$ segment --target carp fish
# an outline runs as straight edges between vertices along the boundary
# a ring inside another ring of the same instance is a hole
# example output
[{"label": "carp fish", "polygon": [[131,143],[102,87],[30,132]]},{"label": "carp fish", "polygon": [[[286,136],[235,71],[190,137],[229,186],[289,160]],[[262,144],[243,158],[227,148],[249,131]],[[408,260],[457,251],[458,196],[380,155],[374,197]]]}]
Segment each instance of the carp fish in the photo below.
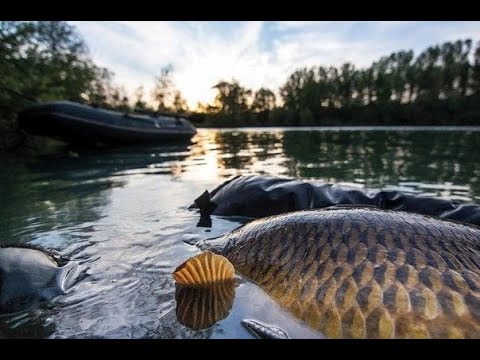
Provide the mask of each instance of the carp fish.
[{"label": "carp fish", "polygon": [[173,275],[179,286],[207,286],[232,279],[235,271],[250,279],[293,315],[329,338],[480,338],[480,227],[417,214],[366,208],[346,208],[329,210],[300,211],[255,220],[219,237],[202,241],[196,245],[207,251],[186,261],[177,268]]}]

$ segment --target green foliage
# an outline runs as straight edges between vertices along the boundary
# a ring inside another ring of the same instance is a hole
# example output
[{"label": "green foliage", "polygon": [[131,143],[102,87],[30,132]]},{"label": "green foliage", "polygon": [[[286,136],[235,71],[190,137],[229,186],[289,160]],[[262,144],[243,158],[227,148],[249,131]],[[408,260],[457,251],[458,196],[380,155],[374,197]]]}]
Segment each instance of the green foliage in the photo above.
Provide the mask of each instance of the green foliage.
[{"label": "green foliage", "polygon": [[[107,69],[98,67],[88,58],[86,45],[78,36],[72,26],[64,22],[56,21],[24,22],[2,21],[0,25],[0,66],[4,75],[1,80],[3,86],[16,91],[27,97],[44,101],[61,98],[74,101],[81,101],[94,102],[108,96],[109,87],[112,74]],[[3,101],[14,100],[13,95],[3,92]]]},{"label": "green foliage", "polygon": [[480,41],[478,41],[474,56],[474,63],[472,69],[472,92],[476,94],[480,94]]},{"label": "green foliage", "polygon": [[161,69],[161,74],[155,80],[154,88],[152,92],[152,97],[155,102],[157,102],[157,111],[162,112],[171,112],[184,113],[189,111],[188,106],[180,91],[176,89],[173,80],[171,79],[171,75],[173,68],[170,64]]},{"label": "green foliage", "polygon": [[248,111],[249,109],[248,103],[252,93],[252,91],[241,86],[237,80],[233,79],[232,82],[222,81],[217,84],[212,88],[217,88],[218,93],[214,100],[214,104],[218,109],[218,111],[224,114],[230,115],[237,116]]},{"label": "green foliage", "polygon": [[[8,147],[15,142],[16,134],[16,113],[24,107],[34,101],[45,101],[61,99],[88,103],[108,107],[119,95],[119,91],[111,85],[112,73],[106,69],[96,66],[89,57],[86,45],[76,32],[74,27],[65,22],[57,21],[0,21],[0,89],[0,149]],[[124,105],[123,98],[120,102]]]},{"label": "green foliage", "polygon": [[146,112],[150,110],[147,104],[144,100],[144,88],[143,86],[139,86],[136,90],[135,92],[135,96],[134,111],[142,113],[142,112]]},{"label": "green foliage", "polygon": [[171,102],[172,92],[173,83],[170,77],[170,74],[172,70],[172,66],[166,66],[161,69],[161,74],[155,79],[155,83],[154,88],[152,92],[152,96],[154,100],[158,103],[157,108],[158,111],[165,111],[169,109],[168,103]]},{"label": "green foliage", "polygon": [[260,88],[255,94],[253,102],[251,106],[251,110],[255,112],[260,112],[273,110],[276,105],[276,101],[275,94],[271,90],[264,88]]},{"label": "green foliage", "polygon": [[179,113],[184,113],[189,111],[188,106],[185,99],[182,96],[180,91],[176,90],[175,90],[174,94],[173,105],[173,111]]}]

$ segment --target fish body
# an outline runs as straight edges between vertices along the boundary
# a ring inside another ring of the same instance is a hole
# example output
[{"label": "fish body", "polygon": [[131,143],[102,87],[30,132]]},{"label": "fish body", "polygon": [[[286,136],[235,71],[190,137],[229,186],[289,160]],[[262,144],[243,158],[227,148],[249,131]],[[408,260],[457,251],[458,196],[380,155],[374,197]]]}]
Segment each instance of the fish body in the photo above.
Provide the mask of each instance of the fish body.
[{"label": "fish body", "polygon": [[295,316],[330,338],[480,338],[480,228],[417,214],[369,209],[347,209],[302,211],[255,220],[227,234],[201,244],[226,257],[234,266],[235,270],[252,280]]},{"label": "fish body", "polygon": [[30,307],[40,301],[49,300],[61,294],[75,282],[76,282],[81,274],[82,269],[76,262],[72,262],[60,267],[53,257],[39,250],[26,248],[6,247],[0,249],[0,314],[16,312]]}]

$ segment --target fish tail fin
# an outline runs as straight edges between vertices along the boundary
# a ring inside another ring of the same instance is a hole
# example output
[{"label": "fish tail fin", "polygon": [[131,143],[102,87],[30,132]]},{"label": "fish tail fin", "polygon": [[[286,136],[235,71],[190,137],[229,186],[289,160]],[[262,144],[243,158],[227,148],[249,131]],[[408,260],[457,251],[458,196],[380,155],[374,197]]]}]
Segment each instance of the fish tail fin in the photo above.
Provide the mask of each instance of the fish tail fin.
[{"label": "fish tail fin", "polygon": [[229,260],[221,255],[215,254],[209,251],[207,251],[189,259],[177,267],[173,273],[173,277],[178,285],[200,287],[209,286],[216,283],[222,282],[233,281],[235,274],[233,265]]}]

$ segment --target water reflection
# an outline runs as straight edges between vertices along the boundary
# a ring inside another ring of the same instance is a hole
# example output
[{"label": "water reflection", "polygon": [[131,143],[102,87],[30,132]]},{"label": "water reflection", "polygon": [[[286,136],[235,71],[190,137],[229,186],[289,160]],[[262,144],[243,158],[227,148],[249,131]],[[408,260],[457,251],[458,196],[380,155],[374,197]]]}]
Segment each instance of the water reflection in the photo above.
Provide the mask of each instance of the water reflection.
[{"label": "water reflection", "polygon": [[6,157],[0,160],[2,171],[0,178],[0,241],[20,244],[18,243],[29,242],[34,234],[96,222],[102,215],[102,209],[109,203],[112,190],[126,185],[129,175],[142,174],[170,174],[176,163],[185,159],[188,154],[186,145],[151,148],[132,148],[100,152],[62,153],[31,158]]},{"label": "water reflection", "polygon": [[182,171],[184,178],[216,179],[251,174],[276,175],[338,183],[359,187],[384,188],[423,193],[461,201],[480,201],[480,169],[477,165],[477,155],[480,150],[480,131],[313,131],[284,131],[276,129],[267,131],[200,131],[196,138],[196,143],[191,150],[191,155],[187,158],[188,164]]},{"label": "water reflection", "polygon": [[474,193],[479,190],[478,168],[475,158],[480,146],[480,134],[476,132],[391,132],[385,131],[365,132],[322,132],[302,133],[286,132],[284,139],[284,150],[291,163],[292,176],[307,178],[321,178],[333,182],[344,181],[357,182],[366,186],[409,185],[408,182],[417,182],[427,184],[464,185],[468,183],[474,187]]},{"label": "water reflection", "polygon": [[[455,200],[480,201],[480,169],[477,155],[480,150],[480,131],[288,131],[274,129],[258,131],[232,131],[200,130],[194,139],[194,144],[98,151],[40,156],[31,158],[1,158],[0,194],[0,238],[26,239],[29,234],[55,229],[63,226],[95,222],[102,214],[101,209],[108,205],[113,189],[125,186],[133,175],[165,175],[175,180],[203,182],[215,185],[227,178],[237,175],[258,174],[284,176],[347,184],[360,187],[371,187],[404,190],[440,196]],[[192,199],[199,195],[192,193]]]},{"label": "water reflection", "polygon": [[[30,243],[58,250],[64,256],[88,261],[90,278],[82,281],[47,305],[9,318],[0,317],[0,337],[17,337],[88,338],[93,337],[138,338],[246,337],[250,336],[239,322],[246,317],[278,325],[285,329],[291,326],[290,335],[302,334],[302,324],[292,320],[253,284],[245,284],[235,289],[206,295],[206,303],[217,304],[215,313],[185,312],[181,310],[188,296],[180,295],[171,278],[172,271],[183,261],[199,252],[196,247],[185,245],[184,240],[199,240],[220,235],[238,226],[240,220],[213,217],[211,230],[197,227],[198,214],[187,210],[187,206],[204,191],[212,188],[234,175],[264,174],[327,181],[361,187],[391,188],[441,196],[451,199],[480,202],[480,169],[478,162],[480,131],[316,131],[286,131],[281,129],[224,131],[201,129],[190,144],[183,146],[166,146],[52,153],[39,156],[0,156],[0,243]],[[195,295],[188,305],[200,305],[200,297]],[[207,324],[225,314],[226,319],[211,326]],[[229,294],[236,295],[233,305],[226,305]],[[204,330],[191,330],[188,326],[196,328],[207,326]],[[213,300],[215,294],[220,294],[220,301]],[[204,326],[199,319],[208,319]]]},{"label": "water reflection", "polygon": [[0,339],[5,338],[19,338],[17,339],[27,338],[40,339],[45,338],[55,332],[55,324],[51,321],[46,321],[41,317],[38,316],[38,312],[32,316],[28,316],[28,312],[24,312],[11,316],[0,316]]},{"label": "water reflection", "polygon": [[194,330],[202,330],[210,327],[227,316],[232,307],[235,295],[235,284],[232,280],[225,282],[217,282],[210,286],[202,287],[194,287],[178,285],[176,287],[175,299],[176,299],[176,314],[180,323]]}]

